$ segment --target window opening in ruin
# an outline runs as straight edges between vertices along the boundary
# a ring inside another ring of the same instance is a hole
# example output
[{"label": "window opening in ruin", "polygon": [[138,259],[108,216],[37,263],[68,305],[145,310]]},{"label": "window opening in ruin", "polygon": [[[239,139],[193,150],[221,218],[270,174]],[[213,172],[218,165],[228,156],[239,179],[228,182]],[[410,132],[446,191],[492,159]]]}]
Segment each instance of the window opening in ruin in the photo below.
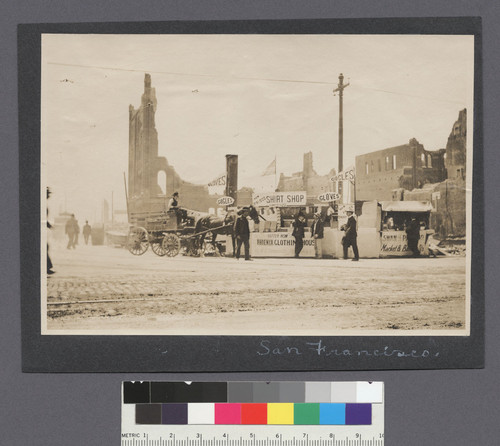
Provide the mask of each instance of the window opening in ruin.
[{"label": "window opening in ruin", "polygon": [[166,195],[166,172],[162,171],[159,171],[157,175],[157,183],[163,195]]}]

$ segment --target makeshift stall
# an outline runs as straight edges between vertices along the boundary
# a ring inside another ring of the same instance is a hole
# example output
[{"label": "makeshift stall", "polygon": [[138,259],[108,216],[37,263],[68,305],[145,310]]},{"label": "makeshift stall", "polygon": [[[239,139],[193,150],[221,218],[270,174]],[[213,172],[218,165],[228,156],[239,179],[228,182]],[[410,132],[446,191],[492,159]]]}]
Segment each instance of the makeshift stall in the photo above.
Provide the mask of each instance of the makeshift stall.
[{"label": "makeshift stall", "polygon": [[[373,201],[363,203],[362,214],[359,219],[359,227],[368,229],[371,228],[376,229],[379,246],[379,257],[399,257],[410,256],[413,254],[408,246],[406,230],[412,219],[416,219],[420,228],[420,238],[418,243],[418,247],[421,255],[428,255],[429,236],[435,232],[429,228],[430,214],[433,209],[431,202],[411,201],[383,201],[379,202]],[[362,243],[358,241],[361,256],[363,256]]]}]

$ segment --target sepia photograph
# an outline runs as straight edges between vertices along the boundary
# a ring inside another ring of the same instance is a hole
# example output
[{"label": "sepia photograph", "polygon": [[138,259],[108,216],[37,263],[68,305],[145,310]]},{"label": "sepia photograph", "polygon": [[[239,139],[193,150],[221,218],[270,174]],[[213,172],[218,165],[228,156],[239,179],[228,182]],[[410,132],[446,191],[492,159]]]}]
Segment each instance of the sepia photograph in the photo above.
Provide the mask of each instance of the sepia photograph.
[{"label": "sepia photograph", "polygon": [[[43,33],[41,37],[40,261],[41,335],[416,336],[469,336],[471,332],[471,273],[474,129],[474,35],[392,34],[90,34]],[[271,347],[260,343],[262,354]]]}]

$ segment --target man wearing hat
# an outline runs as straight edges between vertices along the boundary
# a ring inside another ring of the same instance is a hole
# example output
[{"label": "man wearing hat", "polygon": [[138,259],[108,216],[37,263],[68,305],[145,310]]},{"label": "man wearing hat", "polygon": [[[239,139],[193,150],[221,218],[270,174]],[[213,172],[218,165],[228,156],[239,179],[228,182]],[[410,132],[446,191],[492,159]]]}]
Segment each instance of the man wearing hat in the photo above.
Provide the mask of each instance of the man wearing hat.
[{"label": "man wearing hat", "polygon": [[316,212],[314,215],[314,220],[311,226],[311,235],[314,239],[315,253],[315,258],[322,258],[322,240],[324,236],[324,224],[320,213]]},{"label": "man wearing hat", "polygon": [[238,213],[238,217],[235,222],[234,227],[234,235],[237,241],[237,245],[235,257],[239,260],[241,249],[241,245],[244,244],[245,254],[245,260],[250,260],[250,248],[249,244],[250,232],[248,220],[247,218],[249,214],[249,208],[244,206]]},{"label": "man wearing hat", "polygon": [[178,192],[174,192],[168,203],[166,207],[166,212],[170,211],[172,209],[176,209],[178,208],[179,194]]},{"label": "man wearing hat", "polygon": [[179,211],[179,194],[178,192],[174,192],[167,205],[165,210],[167,213],[172,210],[175,212],[176,217],[178,226],[181,222],[181,215]]},{"label": "man wearing hat", "polygon": [[295,258],[298,258],[301,251],[303,247],[304,229],[306,225],[306,219],[301,209],[293,222],[293,228],[292,235],[295,239]]},{"label": "man wearing hat", "polygon": [[356,230],[357,223],[352,210],[347,210],[346,213],[348,217],[347,223],[341,228],[345,231],[345,235],[342,240],[343,248],[344,259],[348,259],[348,249],[350,245],[353,249],[354,257],[353,261],[359,261],[359,254],[357,244],[357,228]]}]

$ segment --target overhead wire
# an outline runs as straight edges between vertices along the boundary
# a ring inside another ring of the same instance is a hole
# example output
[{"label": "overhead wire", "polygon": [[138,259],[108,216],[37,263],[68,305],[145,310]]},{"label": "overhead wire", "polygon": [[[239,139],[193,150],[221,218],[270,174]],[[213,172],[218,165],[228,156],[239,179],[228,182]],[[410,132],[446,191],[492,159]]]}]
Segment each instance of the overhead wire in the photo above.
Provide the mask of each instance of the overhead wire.
[{"label": "overhead wire", "polygon": [[[52,65],[96,69],[116,71],[146,73],[179,76],[206,77],[207,78],[222,78],[239,80],[260,81],[270,82],[293,83],[328,85],[337,86],[336,82],[319,81],[292,79],[280,79],[237,76],[226,76],[218,74],[194,73],[159,71],[152,70],[132,69],[115,67],[86,65],[80,64],[72,64],[56,62],[47,62],[47,64]],[[396,91],[368,87],[357,84],[350,86],[357,88],[378,92],[402,96],[411,97],[439,102],[458,104],[465,107],[464,101],[457,101],[433,97],[428,97]]]}]

